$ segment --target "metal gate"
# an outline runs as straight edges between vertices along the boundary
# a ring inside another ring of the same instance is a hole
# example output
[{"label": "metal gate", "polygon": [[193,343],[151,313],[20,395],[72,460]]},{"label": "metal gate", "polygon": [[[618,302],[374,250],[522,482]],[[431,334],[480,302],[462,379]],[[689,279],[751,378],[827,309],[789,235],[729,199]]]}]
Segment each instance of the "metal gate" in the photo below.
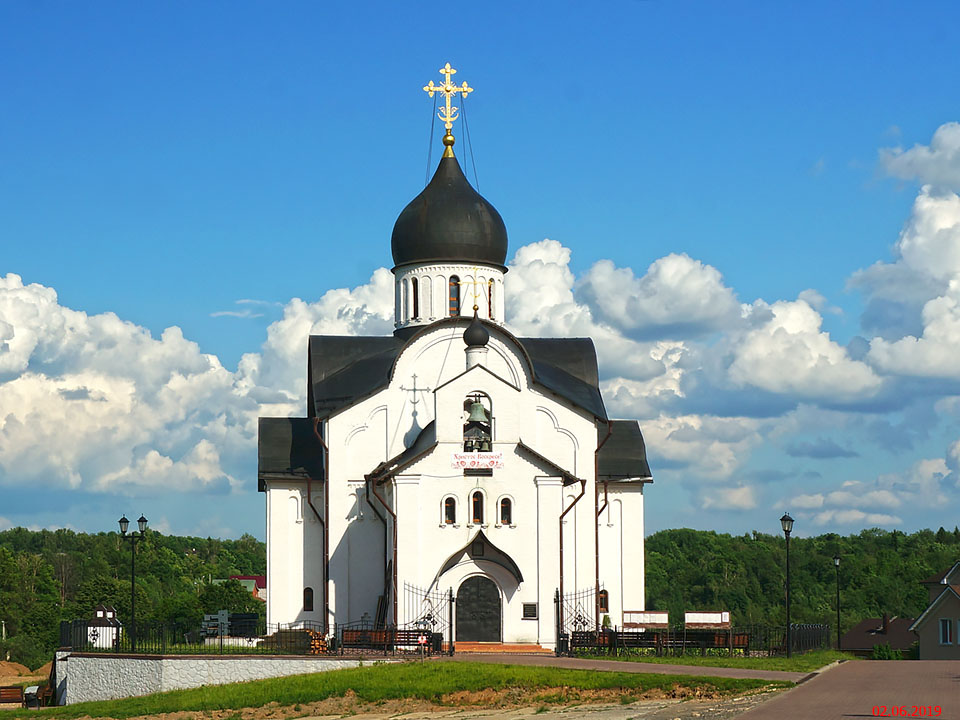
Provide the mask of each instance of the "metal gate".
[{"label": "metal gate", "polygon": [[558,629],[560,633],[567,633],[587,631],[592,631],[596,629],[596,604],[597,598],[596,589],[592,587],[565,594],[562,601],[558,602]]},{"label": "metal gate", "polygon": [[452,589],[442,590],[438,589],[428,590],[406,583],[404,583],[404,604],[405,616],[412,619],[400,627],[404,629],[417,630],[430,633],[443,639],[448,645],[448,649],[452,649],[452,631],[451,614],[453,602]]}]

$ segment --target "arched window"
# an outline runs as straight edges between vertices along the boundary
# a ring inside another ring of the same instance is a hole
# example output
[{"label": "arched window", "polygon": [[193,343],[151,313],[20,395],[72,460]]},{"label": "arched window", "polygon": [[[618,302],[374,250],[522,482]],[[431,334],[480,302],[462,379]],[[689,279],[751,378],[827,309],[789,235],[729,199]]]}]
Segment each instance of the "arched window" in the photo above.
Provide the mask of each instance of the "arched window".
[{"label": "arched window", "polygon": [[456,524],[456,502],[455,498],[449,497],[444,500],[444,505],[443,509],[444,515],[444,523],[450,525]]},{"label": "arched window", "polygon": [[609,594],[607,590],[599,590],[599,611],[605,613],[609,612]]},{"label": "arched window", "polygon": [[502,498],[500,502],[500,523],[503,525],[512,525],[512,501],[508,498]]},{"label": "arched window", "polygon": [[475,524],[483,524],[484,512],[484,500],[483,493],[479,491],[475,491],[472,496],[472,522]]},{"label": "arched window", "polygon": [[450,277],[449,284],[449,317],[460,316],[460,281],[458,276],[454,275]]},{"label": "arched window", "polygon": [[417,278],[411,278],[412,302],[412,318],[419,318],[420,315],[419,310],[419,283]]},{"label": "arched window", "polygon": [[492,320],[494,319],[494,290],[495,284],[492,278],[488,282],[488,290],[487,294],[488,306],[488,318]]},{"label": "arched window", "polygon": [[303,610],[306,612],[312,612],[314,609],[314,593],[312,587],[305,587],[303,591]]}]

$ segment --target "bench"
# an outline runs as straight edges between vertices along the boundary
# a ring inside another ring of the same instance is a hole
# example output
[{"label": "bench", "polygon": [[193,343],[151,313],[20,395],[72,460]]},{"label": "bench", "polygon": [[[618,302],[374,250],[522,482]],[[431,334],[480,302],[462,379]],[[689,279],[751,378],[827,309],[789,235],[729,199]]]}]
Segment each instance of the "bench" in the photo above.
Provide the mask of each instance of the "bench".
[{"label": "bench", "polygon": [[433,644],[432,633],[417,630],[395,629],[343,629],[342,634],[342,648],[364,648],[389,649],[402,647],[407,648],[419,648],[419,637],[425,634],[428,640],[427,649],[429,650]]},{"label": "bench", "polygon": [[9,704],[16,703],[23,707],[25,701],[23,688],[19,686],[0,686],[0,704]]}]

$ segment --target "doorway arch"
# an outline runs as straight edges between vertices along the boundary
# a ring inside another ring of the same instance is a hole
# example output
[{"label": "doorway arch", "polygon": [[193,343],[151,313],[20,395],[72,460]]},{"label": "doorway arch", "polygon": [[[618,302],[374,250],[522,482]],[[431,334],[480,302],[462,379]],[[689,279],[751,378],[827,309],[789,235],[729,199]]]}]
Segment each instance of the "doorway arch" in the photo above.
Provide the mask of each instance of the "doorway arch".
[{"label": "doorway arch", "polygon": [[458,588],[456,600],[456,641],[491,642],[501,642],[502,603],[499,588],[490,578],[480,575],[467,578]]}]

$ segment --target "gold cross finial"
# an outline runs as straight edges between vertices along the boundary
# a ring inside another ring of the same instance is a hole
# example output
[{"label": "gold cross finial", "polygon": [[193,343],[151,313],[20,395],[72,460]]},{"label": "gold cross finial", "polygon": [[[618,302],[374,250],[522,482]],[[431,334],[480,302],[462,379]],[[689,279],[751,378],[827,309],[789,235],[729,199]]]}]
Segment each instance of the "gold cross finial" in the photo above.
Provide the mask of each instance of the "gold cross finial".
[{"label": "gold cross finial", "polygon": [[458,71],[447,62],[439,71],[444,77],[443,83],[436,86],[432,80],[422,89],[432,98],[435,93],[442,93],[446,104],[438,110],[438,116],[444,123],[446,131],[443,140],[445,146],[444,157],[453,157],[452,147],[454,143],[454,138],[451,132],[452,124],[458,117],[458,107],[452,105],[450,100],[460,93],[464,98],[473,90],[465,81],[459,86],[452,82],[450,77]]},{"label": "gold cross finial", "polygon": [[488,284],[478,280],[477,281],[478,267],[474,266],[473,280],[460,281],[459,285],[473,285],[473,292],[474,300],[473,309],[475,313],[479,310],[478,301],[478,285],[481,286]]}]

